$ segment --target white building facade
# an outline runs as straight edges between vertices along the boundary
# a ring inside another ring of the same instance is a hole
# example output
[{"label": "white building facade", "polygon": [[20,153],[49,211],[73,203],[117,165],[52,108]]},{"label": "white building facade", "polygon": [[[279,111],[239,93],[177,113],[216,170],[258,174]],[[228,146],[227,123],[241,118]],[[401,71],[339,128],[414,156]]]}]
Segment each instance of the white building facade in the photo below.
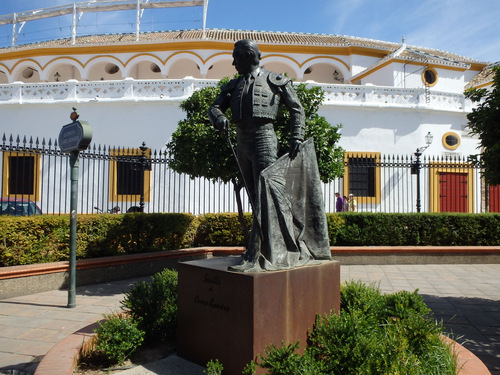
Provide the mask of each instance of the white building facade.
[{"label": "white building facade", "polygon": [[[468,136],[466,116],[472,105],[463,95],[464,90],[489,64],[447,52],[393,43],[344,36],[219,30],[187,30],[140,34],[138,41],[135,34],[96,35],[0,49],[0,120],[2,133],[43,138],[56,138],[62,126],[69,122],[68,115],[75,106],[81,119],[90,123],[93,130],[93,144],[137,148],[143,141],[151,149],[161,151],[184,115],[178,105],[197,89],[216,84],[218,80],[236,74],[232,62],[232,52],[235,41],[245,38],[256,40],[262,52],[261,63],[266,69],[287,74],[296,81],[321,86],[327,94],[319,112],[332,124],[342,124],[340,146],[346,150],[346,176],[325,187],[325,198],[329,211],[334,210],[333,195],[336,190],[345,195],[354,191],[361,211],[415,212],[416,189],[421,192],[421,210],[436,212],[448,211],[477,212],[489,211],[485,204],[485,190],[478,171],[466,164],[467,156],[478,153],[478,140]],[[416,149],[422,149],[422,160],[431,156],[436,160],[420,171],[419,189],[409,167],[391,175],[379,165],[388,156],[406,157],[408,165],[414,162]],[[464,186],[467,197],[460,209],[442,202],[441,176],[459,173],[467,182],[452,182]],[[214,192],[207,188],[198,199],[206,203],[190,206],[194,199],[187,194],[181,198],[189,202],[176,210],[196,213],[236,210],[233,204],[212,207]],[[148,198],[167,188],[155,182],[154,167],[145,178],[146,193],[140,200],[148,211],[171,211],[158,203],[158,210]],[[102,208],[120,201],[123,209],[137,204],[125,196],[110,193],[113,180],[110,176]],[[14,195],[7,183],[12,170],[8,168],[9,154],[5,152],[2,161],[2,196]],[[361,173],[363,168],[349,166],[349,159],[373,162],[368,171],[370,183],[353,174]],[[40,194],[31,194],[30,198],[40,203]],[[361,180],[361,189],[353,185],[355,179]],[[432,143],[426,144],[427,134],[432,134]],[[217,199],[228,194],[223,187],[224,193],[217,192]],[[53,213],[64,212],[65,208],[53,208]],[[395,201],[388,209],[386,200]],[[44,189],[40,181],[35,189]]]}]

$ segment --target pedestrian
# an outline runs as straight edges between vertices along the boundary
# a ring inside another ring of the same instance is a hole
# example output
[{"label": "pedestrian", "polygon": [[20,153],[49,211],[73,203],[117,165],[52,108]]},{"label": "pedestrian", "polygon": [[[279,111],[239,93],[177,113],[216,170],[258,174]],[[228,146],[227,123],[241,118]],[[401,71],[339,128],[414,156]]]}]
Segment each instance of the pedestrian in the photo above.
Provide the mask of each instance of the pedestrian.
[{"label": "pedestrian", "polygon": [[350,193],[349,196],[349,211],[353,212],[357,211],[357,202],[352,193]]},{"label": "pedestrian", "polygon": [[343,199],[338,192],[335,193],[336,199],[336,212],[342,212],[344,209],[344,201]]},{"label": "pedestrian", "polygon": [[344,205],[343,210],[344,212],[348,212],[349,210],[349,201],[348,197],[344,195],[343,198],[343,203]]}]

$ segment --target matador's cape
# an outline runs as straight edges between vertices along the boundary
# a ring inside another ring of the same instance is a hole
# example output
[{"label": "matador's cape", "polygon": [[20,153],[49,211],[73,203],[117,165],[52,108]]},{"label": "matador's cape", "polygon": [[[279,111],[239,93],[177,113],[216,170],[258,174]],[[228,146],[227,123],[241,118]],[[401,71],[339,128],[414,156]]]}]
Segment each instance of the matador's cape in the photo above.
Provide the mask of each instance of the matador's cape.
[{"label": "matador's cape", "polygon": [[319,174],[313,140],[309,139],[301,145],[301,149],[295,158],[291,159],[287,153],[270,166],[261,172],[258,185],[254,216],[260,229],[254,224],[247,255],[257,261],[260,268],[267,270],[286,269],[302,265],[312,260],[331,260],[331,255],[329,247],[328,230]]}]

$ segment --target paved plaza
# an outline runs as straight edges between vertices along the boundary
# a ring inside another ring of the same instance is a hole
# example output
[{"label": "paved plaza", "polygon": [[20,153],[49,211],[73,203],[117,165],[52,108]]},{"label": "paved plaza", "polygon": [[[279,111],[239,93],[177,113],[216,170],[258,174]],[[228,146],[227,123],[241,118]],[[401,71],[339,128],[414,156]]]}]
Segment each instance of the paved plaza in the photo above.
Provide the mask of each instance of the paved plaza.
[{"label": "paved plaza", "polygon": [[[349,265],[341,266],[341,281],[354,279],[377,284],[383,292],[389,292],[418,289],[433,312],[436,318],[443,321],[448,331],[453,333],[454,337],[483,361],[493,375],[500,375],[500,264],[433,265]],[[139,280],[150,280],[146,278],[126,280],[77,288],[77,307],[67,308],[67,291],[53,291],[0,300],[0,374],[30,375],[34,373],[38,363],[52,346],[74,332],[98,320],[102,319],[102,315],[119,311],[124,292],[128,290]],[[170,358],[158,366],[154,365],[123,371],[123,375],[138,375],[203,374],[201,368]],[[166,369],[167,362],[171,365],[171,370]]]}]

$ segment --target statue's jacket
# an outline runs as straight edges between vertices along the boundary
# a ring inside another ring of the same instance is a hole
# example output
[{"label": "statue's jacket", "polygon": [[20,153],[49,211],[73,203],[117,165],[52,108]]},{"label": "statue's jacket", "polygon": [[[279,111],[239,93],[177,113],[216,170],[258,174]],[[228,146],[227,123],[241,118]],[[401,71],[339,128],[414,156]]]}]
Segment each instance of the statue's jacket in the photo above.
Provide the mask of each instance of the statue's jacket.
[{"label": "statue's jacket", "polygon": [[221,88],[221,93],[210,108],[208,112],[209,118],[213,124],[219,116],[223,116],[225,111],[231,107],[232,120],[237,124],[243,121],[247,122],[252,119],[260,119],[274,121],[277,117],[280,104],[284,104],[287,108],[290,114],[290,123],[291,139],[304,139],[305,123],[304,112],[297,95],[293,88],[291,80],[283,75],[271,72],[264,69],[260,69],[255,77],[251,94],[247,95],[251,99],[251,103],[244,101],[245,77],[241,76],[232,80]]}]

